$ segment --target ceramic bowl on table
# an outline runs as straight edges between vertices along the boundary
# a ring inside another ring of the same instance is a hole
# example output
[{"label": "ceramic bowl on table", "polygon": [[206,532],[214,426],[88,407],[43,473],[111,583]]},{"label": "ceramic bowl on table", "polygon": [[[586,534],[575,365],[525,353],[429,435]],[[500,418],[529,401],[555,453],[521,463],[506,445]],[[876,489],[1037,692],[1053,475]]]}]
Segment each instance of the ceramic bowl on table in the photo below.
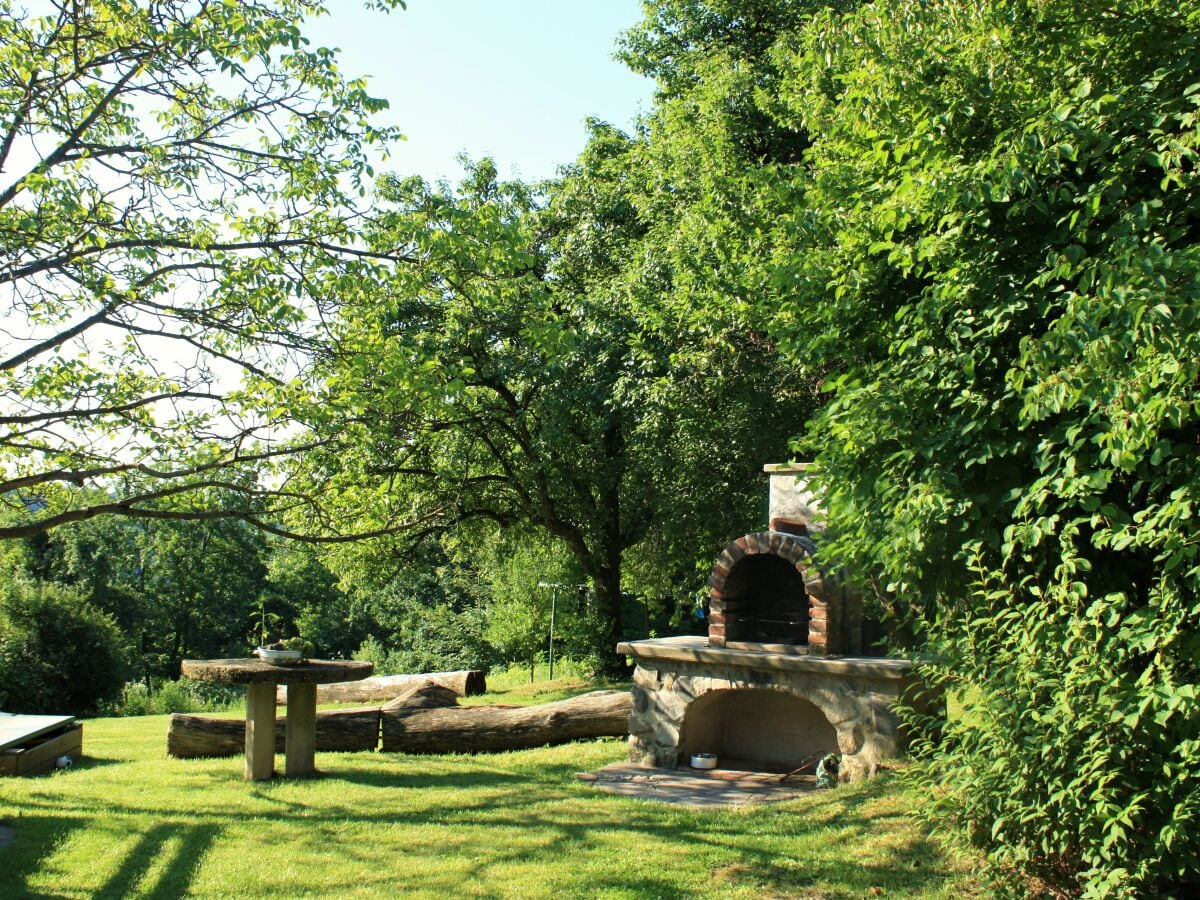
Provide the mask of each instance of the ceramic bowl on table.
[{"label": "ceramic bowl on table", "polygon": [[267,663],[273,665],[283,665],[294,664],[300,662],[302,657],[302,652],[299,650],[273,650],[259,646],[253,653]]}]

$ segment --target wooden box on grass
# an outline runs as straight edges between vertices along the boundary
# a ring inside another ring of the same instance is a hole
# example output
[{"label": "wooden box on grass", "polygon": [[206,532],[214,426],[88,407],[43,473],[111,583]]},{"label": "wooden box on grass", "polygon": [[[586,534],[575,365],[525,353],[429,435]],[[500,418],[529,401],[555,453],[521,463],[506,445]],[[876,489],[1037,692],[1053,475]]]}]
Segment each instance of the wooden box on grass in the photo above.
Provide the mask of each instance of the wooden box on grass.
[{"label": "wooden box on grass", "polygon": [[82,755],[82,724],[70,716],[29,716],[0,714],[0,775],[30,775],[51,771],[60,757],[67,756],[76,762]]}]

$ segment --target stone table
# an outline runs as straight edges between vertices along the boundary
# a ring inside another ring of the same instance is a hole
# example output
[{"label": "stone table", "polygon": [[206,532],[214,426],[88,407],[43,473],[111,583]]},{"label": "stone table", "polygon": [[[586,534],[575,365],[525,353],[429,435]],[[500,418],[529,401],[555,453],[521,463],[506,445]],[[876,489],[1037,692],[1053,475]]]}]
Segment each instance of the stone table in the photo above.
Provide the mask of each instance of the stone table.
[{"label": "stone table", "polygon": [[274,776],[276,685],[287,685],[287,718],[285,738],[285,775],[291,777],[313,775],[315,770],[316,685],[360,680],[372,674],[374,666],[371,662],[315,660],[287,665],[274,665],[255,659],[183,660],[181,672],[184,678],[222,684],[241,684],[247,687],[247,702],[245,740],[245,780],[268,780]]}]

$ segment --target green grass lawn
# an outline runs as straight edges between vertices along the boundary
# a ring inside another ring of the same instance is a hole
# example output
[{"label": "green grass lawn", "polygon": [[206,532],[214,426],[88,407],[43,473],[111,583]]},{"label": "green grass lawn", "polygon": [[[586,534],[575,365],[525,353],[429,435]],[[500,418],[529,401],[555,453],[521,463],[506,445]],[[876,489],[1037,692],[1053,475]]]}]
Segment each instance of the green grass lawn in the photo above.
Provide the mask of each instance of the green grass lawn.
[{"label": "green grass lawn", "polygon": [[599,682],[575,673],[563,674],[553,680],[547,680],[547,668],[543,665],[538,668],[537,681],[529,681],[528,670],[514,668],[506,671],[489,673],[487,677],[487,693],[477,696],[460,698],[460,705],[483,705],[487,704],[526,705],[545,703],[569,698],[590,691],[614,689],[630,690],[632,681],[616,682]]},{"label": "green grass lawn", "polygon": [[[912,812],[922,801],[888,776],[783,803],[736,811],[696,811],[605,794],[575,780],[574,774],[625,758],[624,742],[612,739],[488,756],[317,753],[320,778],[252,784],[241,780],[242,759],[174,760],[165,757],[166,716],[90,720],[85,724],[84,762],[48,777],[0,779],[0,823],[15,829],[13,844],[0,851],[0,897],[252,896],[607,897],[960,897],[981,895],[964,862],[948,857],[915,823]],[[492,702],[529,702],[578,692],[580,685],[566,683],[499,687]]]}]

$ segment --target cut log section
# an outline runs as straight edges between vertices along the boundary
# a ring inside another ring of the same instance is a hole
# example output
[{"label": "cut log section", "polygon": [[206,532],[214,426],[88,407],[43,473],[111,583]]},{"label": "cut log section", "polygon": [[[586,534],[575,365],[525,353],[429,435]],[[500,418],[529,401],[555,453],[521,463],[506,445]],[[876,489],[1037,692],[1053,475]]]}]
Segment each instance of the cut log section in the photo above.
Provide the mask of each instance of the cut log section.
[{"label": "cut log section", "polygon": [[[486,692],[486,679],[484,673],[478,670],[411,674],[372,677],[350,682],[319,684],[316,698],[319,704],[339,702],[367,703],[393,700],[409,687],[431,681],[452,691],[458,696],[475,696]],[[281,686],[276,690],[276,705],[286,705],[285,689]]]},{"label": "cut log section", "polygon": [[[376,749],[382,724],[383,751],[412,753],[489,752],[523,749],[603,736],[624,737],[628,731],[628,717],[632,706],[628,691],[598,691],[562,701],[528,707],[457,707],[458,694],[442,685],[427,681],[412,685],[383,708],[331,710],[317,712],[315,742],[317,751],[359,751]],[[168,733],[168,754],[176,758],[232,756],[242,753],[245,741],[244,720],[177,714],[172,715]],[[275,751],[282,752],[285,744],[286,717],[278,717],[275,727]]]},{"label": "cut log section", "polygon": [[408,687],[382,707],[383,712],[404,709],[422,709],[452,707],[457,705],[459,695],[449,688],[433,681],[427,680]]},{"label": "cut log section", "polygon": [[382,750],[390,752],[420,753],[487,752],[523,749],[603,736],[625,737],[628,732],[628,719],[631,709],[631,694],[626,691],[596,691],[566,700],[529,707],[504,708],[483,706],[422,709],[385,709],[382,718]]},{"label": "cut log section", "polygon": [[[229,719],[180,714],[173,714],[171,718],[168,731],[168,755],[179,758],[233,756],[243,753],[246,737],[245,719]],[[374,750],[378,744],[381,714],[378,708],[319,711],[316,716],[315,749],[321,751],[351,751]],[[285,748],[286,716],[280,716],[275,722],[275,750],[282,753]]]}]

